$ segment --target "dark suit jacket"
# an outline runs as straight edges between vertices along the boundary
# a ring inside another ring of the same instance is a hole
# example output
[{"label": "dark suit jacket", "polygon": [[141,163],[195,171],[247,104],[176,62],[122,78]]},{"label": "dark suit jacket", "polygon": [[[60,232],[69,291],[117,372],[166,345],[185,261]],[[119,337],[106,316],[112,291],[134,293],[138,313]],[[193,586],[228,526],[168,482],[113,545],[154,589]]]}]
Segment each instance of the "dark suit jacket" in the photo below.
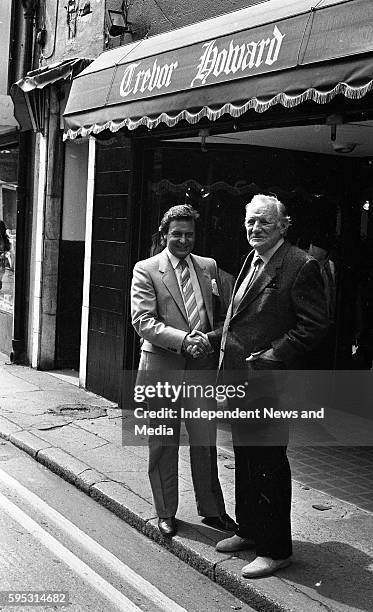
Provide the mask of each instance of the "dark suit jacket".
[{"label": "dark suit jacket", "polygon": [[[328,321],[324,288],[318,262],[303,251],[285,242],[276,252],[243,297],[236,312],[232,312],[232,301],[229,307],[223,330],[209,333],[210,340],[217,347],[221,339],[219,364],[230,370],[248,369],[245,359],[253,352],[272,348],[276,358],[285,368],[298,367],[303,356],[317,345],[327,331]],[[234,288],[234,294],[248,271],[254,252],[253,250],[248,256],[241,270]]]}]

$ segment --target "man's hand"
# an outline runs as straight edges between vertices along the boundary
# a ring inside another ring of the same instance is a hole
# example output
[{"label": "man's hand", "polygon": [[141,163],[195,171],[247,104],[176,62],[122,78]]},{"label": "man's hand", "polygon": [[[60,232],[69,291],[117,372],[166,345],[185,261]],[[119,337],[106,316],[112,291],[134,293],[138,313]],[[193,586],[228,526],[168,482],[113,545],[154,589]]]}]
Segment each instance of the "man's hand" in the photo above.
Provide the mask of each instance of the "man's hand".
[{"label": "man's hand", "polygon": [[211,354],[213,350],[209,341],[206,334],[198,330],[194,330],[185,337],[183,343],[182,348],[182,352],[186,352],[186,353],[194,358],[202,357]]}]

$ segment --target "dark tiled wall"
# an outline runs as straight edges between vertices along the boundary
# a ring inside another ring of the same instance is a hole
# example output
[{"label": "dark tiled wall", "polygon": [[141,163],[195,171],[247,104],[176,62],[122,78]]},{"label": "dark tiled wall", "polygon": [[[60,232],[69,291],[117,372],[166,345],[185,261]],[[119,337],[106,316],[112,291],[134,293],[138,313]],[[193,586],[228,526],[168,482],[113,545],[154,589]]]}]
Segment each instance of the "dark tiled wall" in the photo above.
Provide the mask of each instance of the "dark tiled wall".
[{"label": "dark tiled wall", "polygon": [[132,180],[131,141],[123,136],[112,140],[97,143],[96,169],[90,294],[90,309],[88,341],[87,389],[117,402],[123,366],[128,313],[128,290],[130,270],[128,245],[129,237],[129,205]]}]

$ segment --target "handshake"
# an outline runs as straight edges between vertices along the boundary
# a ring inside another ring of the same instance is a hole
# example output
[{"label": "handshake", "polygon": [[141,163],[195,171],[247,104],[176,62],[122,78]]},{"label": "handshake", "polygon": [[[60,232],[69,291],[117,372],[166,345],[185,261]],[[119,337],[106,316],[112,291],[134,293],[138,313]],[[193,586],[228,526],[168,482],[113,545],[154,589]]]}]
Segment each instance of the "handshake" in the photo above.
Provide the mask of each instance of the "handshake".
[{"label": "handshake", "polygon": [[207,356],[214,352],[208,339],[207,335],[202,332],[197,330],[193,330],[192,332],[185,337],[182,346],[182,352],[187,355],[193,357],[194,359]]}]

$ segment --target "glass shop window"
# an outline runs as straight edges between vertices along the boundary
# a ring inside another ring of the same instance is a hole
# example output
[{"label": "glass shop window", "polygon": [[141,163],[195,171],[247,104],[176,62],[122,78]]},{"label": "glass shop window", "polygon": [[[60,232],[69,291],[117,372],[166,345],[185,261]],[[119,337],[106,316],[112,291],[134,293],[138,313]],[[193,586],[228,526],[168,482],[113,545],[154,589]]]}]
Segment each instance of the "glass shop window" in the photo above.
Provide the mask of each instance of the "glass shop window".
[{"label": "glass shop window", "polygon": [[14,281],[16,238],[17,194],[18,147],[0,147],[0,311],[12,314],[14,306]]}]

